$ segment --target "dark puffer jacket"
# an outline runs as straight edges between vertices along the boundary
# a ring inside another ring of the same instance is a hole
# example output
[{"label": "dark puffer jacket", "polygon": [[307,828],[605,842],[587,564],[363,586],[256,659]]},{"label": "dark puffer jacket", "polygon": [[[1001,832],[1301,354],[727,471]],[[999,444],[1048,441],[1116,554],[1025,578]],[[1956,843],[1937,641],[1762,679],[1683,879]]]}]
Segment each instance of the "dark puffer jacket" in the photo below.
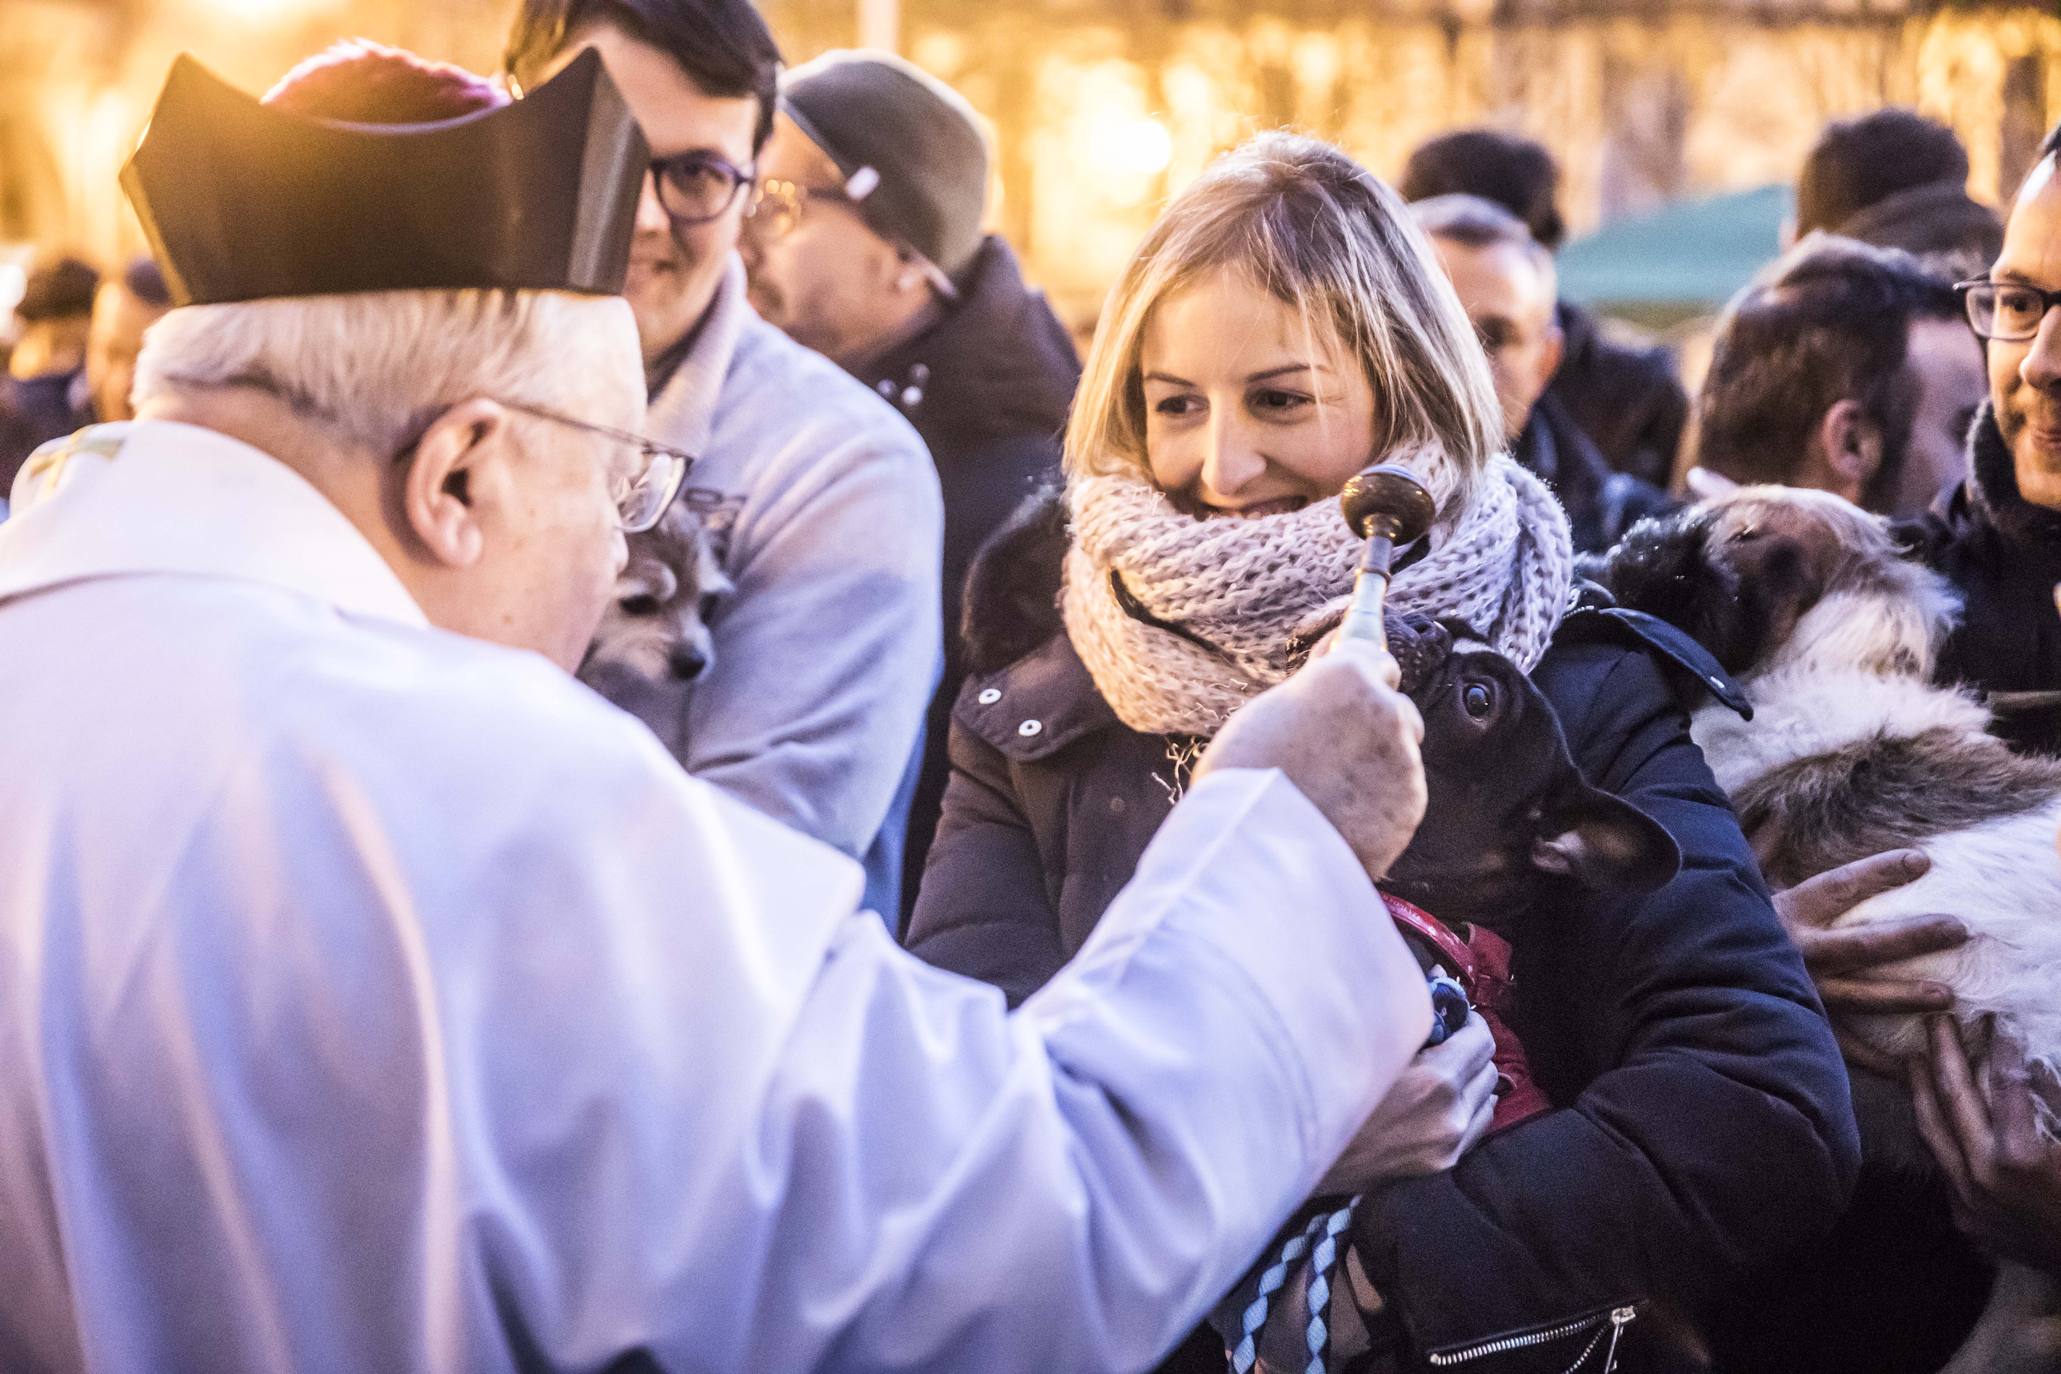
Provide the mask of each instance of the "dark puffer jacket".
[{"label": "dark puffer jacket", "polygon": [[[1364,1202],[1352,1235],[1371,1278],[1393,1302],[1416,1352],[1450,1352],[1516,1333],[1541,1332],[1636,1301],[1642,1316],[1620,1354],[1624,1371],[1703,1367],[1655,1353],[1650,1334],[1704,1305],[1729,1275],[1831,1225],[1854,1179],[1858,1149],[1843,1066],[1811,985],[1771,909],[1750,849],[1689,735],[1679,690],[1735,691],[1694,644],[1621,611],[1594,610],[1570,616],[1534,677],[1558,710],[1583,773],[1655,815],[1679,841],[1686,860],[1679,878],[1646,899],[1558,906],[1517,936],[1518,1031],[1541,1083],[1559,1109],[1484,1143],[1449,1173],[1395,1184]],[[907,941],[925,959],[1026,997],[1080,947],[1170,808],[1193,742],[1143,735],[1120,724],[1055,622],[1056,548],[1033,557],[1016,548],[1001,556],[1012,577],[975,577],[969,592],[983,636],[970,646],[972,672],[954,711],[951,785]],[[1586,1334],[1460,1364],[1463,1369],[1567,1368]],[[1222,1368],[1222,1348],[1202,1336],[1167,1368]],[[1059,519],[1046,516],[1041,536],[1063,541]]]},{"label": "dark puffer jacket", "polygon": [[1987,696],[1997,714],[1996,732],[2021,749],[2061,754],[2061,614],[2057,614],[2053,590],[2061,578],[2061,512],[2026,502],[2017,484],[2013,459],[1986,403],[1971,430],[1969,476],[1943,496],[1932,512],[1899,531],[1928,564],[1946,576],[1962,600],[1962,614],[1943,647],[1939,668],[1941,680],[1963,682]]},{"label": "dark puffer jacket", "polygon": [[1070,336],[1041,293],[1028,288],[1012,253],[1001,239],[989,236],[963,275],[961,301],[925,330],[879,359],[859,377],[902,412],[922,437],[938,469],[944,512],[942,573],[945,667],[926,722],[925,757],[910,813],[903,909],[907,910],[940,807],[947,773],[946,740],[950,709],[965,671],[959,652],[960,596],[974,554],[1031,492],[1057,478],[1061,435],[1081,368]]},{"label": "dark puffer jacket", "polygon": [[1511,450],[1511,457],[1551,487],[1566,513],[1576,554],[1604,554],[1639,520],[1668,513],[1678,505],[1658,487],[1626,472],[1613,471],[1587,433],[1575,424],[1560,401],[1550,391],[1537,402]]}]

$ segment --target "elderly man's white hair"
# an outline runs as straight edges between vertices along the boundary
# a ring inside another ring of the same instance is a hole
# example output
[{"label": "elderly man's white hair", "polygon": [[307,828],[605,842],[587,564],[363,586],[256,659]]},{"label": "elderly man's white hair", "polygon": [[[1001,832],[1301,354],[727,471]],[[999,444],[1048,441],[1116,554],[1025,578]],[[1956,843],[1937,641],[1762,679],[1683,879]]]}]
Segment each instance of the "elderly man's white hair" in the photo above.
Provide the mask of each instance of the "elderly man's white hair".
[{"label": "elderly man's white hair", "polygon": [[635,424],[645,399],[641,354],[632,313],[622,299],[561,292],[469,289],[356,293],[194,306],[173,310],[149,330],[138,359],[131,403],[139,409],[153,398],[230,385],[253,385],[279,396],[312,422],[377,454],[397,453],[411,443],[437,411],[478,396],[555,408],[577,418],[621,426]]}]

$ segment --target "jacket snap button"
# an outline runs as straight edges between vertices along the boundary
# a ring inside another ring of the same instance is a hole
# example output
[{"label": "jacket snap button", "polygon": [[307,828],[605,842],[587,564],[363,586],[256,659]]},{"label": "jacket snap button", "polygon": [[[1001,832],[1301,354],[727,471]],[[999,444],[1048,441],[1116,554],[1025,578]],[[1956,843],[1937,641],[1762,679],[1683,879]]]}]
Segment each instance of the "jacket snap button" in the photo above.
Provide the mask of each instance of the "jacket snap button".
[{"label": "jacket snap button", "polygon": [[999,701],[1003,694],[999,688],[990,687],[979,692],[977,696],[978,703],[982,705],[991,705]]},{"label": "jacket snap button", "polygon": [[1042,722],[1032,718],[1021,723],[1018,728],[1019,735],[1026,738],[1034,737],[1041,733],[1043,728]]}]

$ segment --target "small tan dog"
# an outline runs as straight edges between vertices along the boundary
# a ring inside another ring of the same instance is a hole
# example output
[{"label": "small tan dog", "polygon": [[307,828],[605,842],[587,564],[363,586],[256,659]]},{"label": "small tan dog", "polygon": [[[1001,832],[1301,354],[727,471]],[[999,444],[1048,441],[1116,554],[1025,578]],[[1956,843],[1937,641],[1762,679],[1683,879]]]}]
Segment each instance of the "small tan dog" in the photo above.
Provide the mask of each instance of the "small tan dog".
[{"label": "small tan dog", "polygon": [[733,590],[699,516],[684,502],[676,502],[652,531],[629,536],[629,561],[578,674],[581,680],[603,692],[627,679],[653,684],[696,679],[709,671],[715,654],[706,618],[717,601]]}]

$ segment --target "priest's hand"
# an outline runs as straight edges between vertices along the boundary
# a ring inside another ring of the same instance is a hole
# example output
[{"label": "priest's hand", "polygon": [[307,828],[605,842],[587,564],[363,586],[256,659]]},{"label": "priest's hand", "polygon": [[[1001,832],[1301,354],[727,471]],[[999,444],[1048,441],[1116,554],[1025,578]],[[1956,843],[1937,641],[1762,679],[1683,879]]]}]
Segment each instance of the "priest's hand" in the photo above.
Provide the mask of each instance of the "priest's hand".
[{"label": "priest's hand", "polygon": [[1322,1194],[1362,1192],[1385,1181],[1437,1172],[1451,1167],[1486,1131],[1494,1111],[1497,1071],[1492,1061],[1494,1042],[1488,1026],[1478,1013],[1472,1013],[1463,1027],[1441,1043],[1418,1052],[1317,1189]]},{"label": "priest's hand", "polygon": [[1426,786],[1419,750],[1424,725],[1413,703],[1396,689],[1400,670],[1392,656],[1364,642],[1346,641],[1240,709],[1222,729],[1197,765],[1196,777],[1234,768],[1280,769],[1348,842],[1370,877],[1379,878],[1407,844],[1425,813]]}]

